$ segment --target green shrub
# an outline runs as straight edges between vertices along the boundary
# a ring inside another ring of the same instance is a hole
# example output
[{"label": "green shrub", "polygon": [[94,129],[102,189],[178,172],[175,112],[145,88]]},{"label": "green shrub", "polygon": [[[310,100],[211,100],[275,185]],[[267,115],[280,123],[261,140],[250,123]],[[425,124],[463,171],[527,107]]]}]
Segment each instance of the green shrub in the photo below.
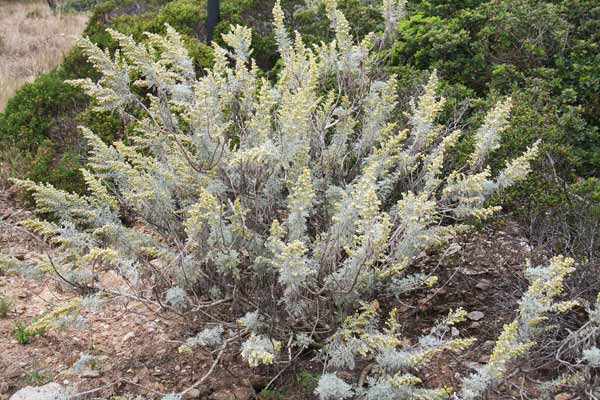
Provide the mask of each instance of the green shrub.
[{"label": "green shrub", "polygon": [[93,105],[77,115],[76,120],[79,125],[88,126],[96,132],[100,138],[107,143],[112,143],[117,140],[123,139],[126,135],[125,125],[118,114],[109,112],[94,110]]},{"label": "green shrub", "polygon": [[27,325],[20,321],[17,321],[14,325],[13,331],[13,335],[19,344],[24,345],[30,344],[32,339],[32,335],[29,331]]},{"label": "green shrub", "polygon": [[34,181],[48,183],[68,191],[73,192],[81,193],[85,188],[82,175],[79,170],[82,166],[82,155],[76,152],[74,148],[58,149],[54,143],[48,140],[40,146],[35,154],[31,168],[28,177]]},{"label": "green shrub", "polygon": [[58,70],[39,76],[33,83],[26,85],[8,102],[4,113],[0,114],[0,142],[20,150],[33,151],[51,136],[51,130],[63,128],[58,121],[65,116],[75,114],[86,100],[86,96],[79,90],[69,85],[64,82],[65,76]]},{"label": "green shrub", "polygon": [[304,370],[296,375],[296,382],[302,387],[305,392],[309,394],[314,392],[314,391],[318,385],[320,374],[314,373]]},{"label": "green shrub", "polygon": [[66,12],[81,12],[90,10],[97,6],[102,0],[63,0],[61,7],[61,11]]},{"label": "green shrub", "polygon": [[[570,213],[569,195],[565,192],[576,188],[571,186],[577,180],[600,176],[600,103],[598,95],[600,87],[600,8],[591,0],[543,2],[534,0],[480,1],[435,1],[411,2],[408,16],[401,21],[397,40],[389,51],[390,68],[411,68],[423,71],[437,69],[447,88],[461,88],[461,93],[446,93],[448,100],[444,116],[461,115],[461,124],[468,132],[460,144],[458,162],[465,162],[471,147],[472,128],[483,118],[485,108],[500,96],[512,95],[516,105],[512,112],[511,125],[503,135],[502,146],[493,162],[497,167],[504,158],[517,154],[536,140],[542,139],[541,157],[536,163],[533,176],[525,183],[504,193],[504,206],[526,224],[531,225],[534,237],[556,222],[553,215]],[[567,242],[580,227],[571,226],[570,231],[563,236]],[[471,98],[467,108],[461,108],[465,97]],[[535,216],[527,214],[527,210],[537,210]],[[593,196],[585,196],[593,203]]]},{"label": "green shrub", "polygon": [[[83,92],[65,83],[63,71],[59,69],[39,77],[33,83],[25,85],[8,103],[4,113],[0,114],[0,145],[9,150],[0,154],[3,164],[13,171],[7,174],[24,173],[27,177],[39,181],[48,182],[70,190],[81,190],[81,178],[78,169],[81,163],[76,151],[79,141],[79,134],[73,119],[76,114],[87,106],[88,99]],[[14,163],[13,154],[20,154],[20,163]]]},{"label": "green shrub", "polygon": [[170,25],[179,32],[201,40],[206,38],[206,0],[199,1],[197,0],[173,0],[162,7],[148,27],[151,32],[164,32],[164,25],[168,23]]}]

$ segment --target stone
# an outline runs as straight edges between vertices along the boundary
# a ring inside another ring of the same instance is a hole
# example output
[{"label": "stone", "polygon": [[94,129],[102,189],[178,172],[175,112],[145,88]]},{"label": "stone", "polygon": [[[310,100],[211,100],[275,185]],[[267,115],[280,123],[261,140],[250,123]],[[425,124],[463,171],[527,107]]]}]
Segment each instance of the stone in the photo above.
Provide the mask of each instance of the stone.
[{"label": "stone", "polygon": [[79,376],[83,378],[96,378],[100,376],[100,372],[99,371],[89,367],[84,367],[78,374]]},{"label": "stone", "polygon": [[478,321],[484,318],[485,314],[483,312],[479,311],[472,311],[467,314],[467,318],[473,321]]},{"label": "stone", "polygon": [[556,400],[569,400],[573,399],[573,396],[571,394],[567,393],[559,393],[553,398]]},{"label": "stone", "polygon": [[492,340],[488,340],[484,342],[483,342],[479,350],[485,353],[491,353],[495,346],[496,342]]},{"label": "stone", "polygon": [[43,386],[33,387],[29,386],[21,389],[11,396],[9,400],[63,400],[67,395],[65,388],[61,385],[57,383],[52,382]]},{"label": "stone", "polygon": [[255,392],[252,388],[246,387],[237,387],[232,389],[226,389],[218,391],[212,394],[209,398],[211,400],[252,400],[255,396]]},{"label": "stone", "polygon": [[481,368],[481,364],[480,364],[476,362],[465,362],[465,366],[468,368],[472,370],[478,370]]},{"label": "stone", "polygon": [[8,393],[9,388],[9,384],[5,382],[1,383],[0,384],[0,395],[2,395]]},{"label": "stone", "polygon": [[476,288],[477,288],[484,291],[490,288],[491,287],[491,283],[489,280],[483,279],[476,284]]},{"label": "stone", "polygon": [[3,376],[8,379],[11,379],[20,377],[24,372],[21,368],[15,367],[9,367],[9,368],[3,371]]},{"label": "stone", "polygon": [[211,393],[211,389],[210,388],[205,386],[206,387],[195,388],[184,394],[182,398],[183,400],[204,399]]},{"label": "stone", "polygon": [[129,332],[122,338],[121,343],[124,343],[135,336],[135,333],[133,332]]},{"label": "stone", "polygon": [[248,386],[251,386],[258,392],[264,388],[268,384],[271,379],[271,378],[267,376],[255,375],[248,380]]}]

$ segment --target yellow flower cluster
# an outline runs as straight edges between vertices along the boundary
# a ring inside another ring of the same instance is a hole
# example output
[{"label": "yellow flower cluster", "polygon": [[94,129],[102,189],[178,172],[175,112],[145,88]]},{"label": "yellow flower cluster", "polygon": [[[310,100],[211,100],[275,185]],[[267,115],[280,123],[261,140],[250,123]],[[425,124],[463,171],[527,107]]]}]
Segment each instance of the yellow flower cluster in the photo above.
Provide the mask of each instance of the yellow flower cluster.
[{"label": "yellow flower cluster", "polygon": [[81,302],[81,298],[75,297],[70,301],[46,314],[42,317],[31,324],[26,328],[30,335],[41,335],[47,332],[51,327],[58,319],[66,316],[74,312],[79,309]]},{"label": "yellow flower cluster", "polygon": [[269,339],[263,336],[259,336],[252,334],[250,338],[243,344],[241,355],[248,363],[250,367],[256,367],[260,365],[271,365],[275,358],[275,353],[281,350],[281,342]]}]

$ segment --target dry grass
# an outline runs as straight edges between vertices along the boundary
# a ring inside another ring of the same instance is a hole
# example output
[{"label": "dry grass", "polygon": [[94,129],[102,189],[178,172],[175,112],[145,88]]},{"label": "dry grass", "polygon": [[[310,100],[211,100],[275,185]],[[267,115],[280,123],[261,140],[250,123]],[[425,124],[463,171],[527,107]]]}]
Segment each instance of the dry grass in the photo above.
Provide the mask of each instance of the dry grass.
[{"label": "dry grass", "polygon": [[60,14],[54,15],[50,10],[46,1],[41,0],[27,1],[14,1],[0,0],[0,113],[4,108],[8,100],[22,85],[33,80],[39,74],[50,70],[59,64],[66,53],[74,44],[75,37],[81,34],[86,24],[87,16],[79,14]]}]

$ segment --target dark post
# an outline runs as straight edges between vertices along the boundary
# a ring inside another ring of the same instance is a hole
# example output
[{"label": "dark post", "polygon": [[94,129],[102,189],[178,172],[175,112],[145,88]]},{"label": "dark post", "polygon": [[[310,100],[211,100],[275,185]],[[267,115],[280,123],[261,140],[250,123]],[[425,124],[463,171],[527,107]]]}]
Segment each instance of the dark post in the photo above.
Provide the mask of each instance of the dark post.
[{"label": "dark post", "polygon": [[213,36],[214,30],[216,26],[220,20],[220,0],[207,0],[207,41],[210,45]]},{"label": "dark post", "polygon": [[56,0],[47,0],[47,2],[52,12],[55,13],[57,7]]}]

